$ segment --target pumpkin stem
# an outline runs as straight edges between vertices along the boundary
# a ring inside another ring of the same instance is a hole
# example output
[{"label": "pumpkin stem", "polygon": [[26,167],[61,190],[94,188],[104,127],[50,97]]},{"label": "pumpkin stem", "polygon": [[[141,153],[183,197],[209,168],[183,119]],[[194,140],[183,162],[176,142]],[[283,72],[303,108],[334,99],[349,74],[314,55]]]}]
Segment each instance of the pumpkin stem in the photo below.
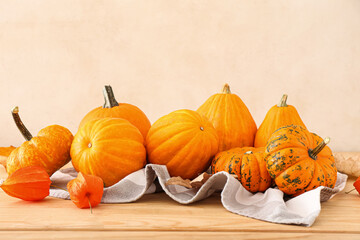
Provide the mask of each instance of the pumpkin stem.
[{"label": "pumpkin stem", "polygon": [[231,94],[230,87],[227,83],[223,86],[222,93],[225,94]]},{"label": "pumpkin stem", "polygon": [[250,149],[250,151],[245,152],[245,154],[253,154],[253,153]]},{"label": "pumpkin stem", "polygon": [[286,102],[288,97],[288,95],[287,94],[283,94],[283,95],[278,105],[276,106],[281,107],[287,107],[288,106]]},{"label": "pumpkin stem", "polygon": [[12,109],[12,115],[15,122],[15,123],[23,136],[27,141],[30,141],[33,137],[32,135],[25,126],[22,121],[19,115],[19,110],[18,106],[17,106]]},{"label": "pumpkin stem", "polygon": [[105,87],[104,85],[103,93],[105,101],[103,108],[111,108],[119,105],[114,96],[114,94],[111,86],[110,85],[106,85]]},{"label": "pumpkin stem", "polygon": [[90,197],[86,196],[88,200],[91,213],[92,214],[93,214],[92,209],[91,203],[89,198]]},{"label": "pumpkin stem", "polygon": [[312,150],[309,151],[309,156],[314,159],[316,159],[318,153],[321,152],[324,147],[330,142],[330,138],[328,137],[326,137],[319,145]]}]

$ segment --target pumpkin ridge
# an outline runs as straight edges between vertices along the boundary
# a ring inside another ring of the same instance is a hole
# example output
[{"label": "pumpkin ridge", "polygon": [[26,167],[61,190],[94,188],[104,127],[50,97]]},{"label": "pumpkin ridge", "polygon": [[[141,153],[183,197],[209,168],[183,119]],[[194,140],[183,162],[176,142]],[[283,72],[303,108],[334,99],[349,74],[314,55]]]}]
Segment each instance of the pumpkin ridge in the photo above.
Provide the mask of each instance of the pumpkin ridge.
[{"label": "pumpkin ridge", "polygon": [[[185,150],[187,150],[186,148],[187,146],[191,146],[195,140],[199,140],[197,139],[197,135],[200,133],[197,133],[194,137],[179,150],[168,162],[169,166],[173,165],[171,163],[173,159],[179,155]],[[196,144],[194,147],[193,145],[193,150],[188,153],[183,160],[179,165],[178,163],[178,168],[183,169],[182,165],[187,165],[189,161],[194,161],[192,158],[188,157],[189,156],[194,155],[192,154],[196,153],[197,148],[195,148]],[[187,171],[185,169],[183,174],[187,175]],[[187,160],[189,160],[184,162],[184,159]],[[197,144],[198,146],[199,145],[198,142],[196,142]]]},{"label": "pumpkin ridge", "polygon": [[176,123],[169,123],[171,122],[167,123],[169,124],[163,125],[160,127],[155,128],[155,129],[153,128],[151,132],[151,135],[157,134],[156,133],[160,130],[166,131],[164,129],[168,128],[169,127],[173,128],[174,126],[176,127],[177,125],[182,126],[185,128],[178,128],[179,133],[180,132],[185,129],[186,129],[185,126],[189,125],[187,126],[190,128],[191,128],[195,126],[195,124],[191,123],[180,123],[182,122]]},{"label": "pumpkin ridge", "polygon": [[155,150],[162,146],[162,145],[166,143],[176,136],[177,136],[181,134],[187,133],[194,130],[193,128],[188,128],[190,129],[180,131],[175,134],[170,137],[172,138],[169,138],[157,145],[158,146],[154,149],[152,149],[152,152],[149,148],[148,153],[149,155]]}]

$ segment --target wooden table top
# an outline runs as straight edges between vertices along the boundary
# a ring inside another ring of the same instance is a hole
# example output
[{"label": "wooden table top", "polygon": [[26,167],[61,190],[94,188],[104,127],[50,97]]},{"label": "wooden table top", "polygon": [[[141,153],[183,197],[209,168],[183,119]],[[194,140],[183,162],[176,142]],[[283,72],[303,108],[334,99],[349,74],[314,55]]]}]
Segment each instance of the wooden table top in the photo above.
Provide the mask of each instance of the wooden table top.
[{"label": "wooden table top", "polygon": [[[219,192],[207,199],[190,205],[182,205],[172,200],[164,193],[146,195],[136,202],[123,204],[102,204],[93,209],[93,215],[89,209],[78,209],[71,201],[48,197],[44,200],[39,202],[27,202],[13,198],[0,191],[0,235],[2,239],[13,239],[17,238],[34,239],[62,239],[66,238],[73,239],[120,239],[143,239],[147,237],[162,239],[218,239],[223,236],[232,239],[238,238],[253,239],[293,238],[328,239],[338,238],[345,239],[360,239],[360,195],[355,191],[345,195],[345,192],[353,188],[352,184],[355,179],[350,178],[344,191],[338,194],[332,199],[327,202],[322,203],[322,211],[312,227],[304,227],[270,223],[234,214],[228,211],[222,206]],[[6,178],[6,171],[0,166],[0,178]]]}]

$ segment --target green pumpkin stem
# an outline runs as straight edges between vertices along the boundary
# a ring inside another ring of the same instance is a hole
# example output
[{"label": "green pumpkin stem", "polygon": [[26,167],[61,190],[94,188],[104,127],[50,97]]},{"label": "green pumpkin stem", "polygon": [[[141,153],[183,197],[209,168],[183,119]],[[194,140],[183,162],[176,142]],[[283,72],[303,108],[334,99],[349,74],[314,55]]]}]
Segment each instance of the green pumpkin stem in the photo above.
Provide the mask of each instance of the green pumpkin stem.
[{"label": "green pumpkin stem", "polygon": [[19,130],[23,136],[27,141],[30,141],[33,137],[32,135],[25,126],[22,121],[19,115],[19,110],[18,106],[17,106],[13,108],[12,113],[13,118]]},{"label": "green pumpkin stem", "polygon": [[230,87],[227,83],[223,86],[222,93],[225,94],[231,94]]},{"label": "green pumpkin stem", "polygon": [[286,102],[288,97],[288,95],[287,94],[283,94],[283,95],[278,105],[276,106],[281,107],[287,107],[288,106]]},{"label": "green pumpkin stem", "polygon": [[319,145],[312,150],[309,151],[309,154],[311,158],[316,159],[318,153],[320,153],[325,146],[330,142],[330,138],[328,137],[326,137]]},{"label": "green pumpkin stem", "polygon": [[114,96],[114,94],[110,85],[106,85],[103,90],[103,94],[104,96],[105,102],[103,106],[103,108],[111,108],[119,105]]}]

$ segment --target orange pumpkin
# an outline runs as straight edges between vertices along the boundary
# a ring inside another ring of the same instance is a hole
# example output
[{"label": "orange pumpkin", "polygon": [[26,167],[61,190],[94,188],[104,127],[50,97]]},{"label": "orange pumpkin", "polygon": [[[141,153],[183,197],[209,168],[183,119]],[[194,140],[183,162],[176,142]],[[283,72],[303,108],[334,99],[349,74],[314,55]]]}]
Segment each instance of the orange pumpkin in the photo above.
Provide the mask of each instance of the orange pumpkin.
[{"label": "orange pumpkin", "polygon": [[112,90],[111,86],[105,86],[103,92],[105,100],[105,104],[102,106],[94,109],[87,114],[82,120],[79,126],[80,129],[86,122],[94,119],[110,117],[108,118],[122,118],[128,120],[132,124],[139,129],[144,138],[145,138],[149,129],[151,125],[149,120],[145,114],[137,107],[133,105],[126,103],[118,103],[115,98]]},{"label": "orange pumpkin", "polygon": [[50,176],[56,171],[70,161],[70,147],[73,139],[73,135],[67,128],[57,125],[51,125],[40,130],[37,136],[33,137],[23,124],[18,113],[18,107],[15,107],[12,112],[15,122],[23,135],[28,140],[19,147],[12,151],[7,159],[6,164],[7,173],[10,175],[18,169],[28,166],[38,166],[43,167]]},{"label": "orange pumpkin", "polygon": [[44,168],[37,166],[30,166],[22,168],[17,170],[6,179],[0,187],[10,196],[22,199],[28,201],[36,201],[41,200],[48,196],[50,188],[51,181],[47,173]]},{"label": "orange pumpkin", "polygon": [[16,147],[12,146],[8,147],[0,147],[0,164],[3,165],[6,169],[6,161],[8,157],[15,148],[16,150]]},{"label": "orange pumpkin", "polygon": [[272,180],[266,168],[266,163],[264,159],[264,148],[259,148],[246,147],[242,148],[235,148],[225,151],[218,153],[214,158],[212,164],[212,172],[213,174],[221,171],[225,171],[236,176],[236,178],[240,181],[244,188],[253,193],[258,192],[263,192],[271,186]]},{"label": "orange pumpkin", "polygon": [[150,163],[166,165],[171,176],[179,176],[185,179],[193,179],[208,168],[211,162],[211,158],[218,152],[218,138],[215,129],[207,119],[196,112],[191,110],[178,110],[160,118],[154,123],[150,129],[146,139],[146,146],[148,155],[148,159]]},{"label": "orange pumpkin", "polygon": [[216,94],[212,96],[196,111],[205,116],[211,121],[217,132],[219,139],[219,151],[224,151],[236,147],[252,147],[254,143],[254,140],[257,129],[255,122],[246,106],[240,98],[235,94],[231,93],[229,85],[225,83],[222,93]]},{"label": "orange pumpkin", "polygon": [[306,191],[311,190],[320,186],[326,186],[332,188],[335,186],[337,175],[334,158],[330,149],[325,145],[329,142],[329,138],[325,138],[324,140],[315,134],[308,132],[303,126],[289,125],[281,128],[274,132],[271,136],[266,147],[265,156],[268,171],[271,177],[275,179],[276,186],[285,193],[292,196],[296,196]]},{"label": "orange pumpkin", "polygon": [[278,105],[273,106],[267,113],[265,117],[256,134],[255,141],[255,147],[265,147],[269,138],[274,131],[281,127],[289,125],[298,125],[302,126],[306,128],[295,107],[291,105],[287,105],[286,101],[288,96],[284,94],[281,99]]},{"label": "orange pumpkin", "polygon": [[104,118],[100,119],[95,119],[88,122],[79,129],[74,138],[71,148],[71,152],[72,164],[77,171],[83,173],[97,176],[102,178],[106,187],[113,185],[131,173],[143,168],[146,162],[146,151],[143,144],[144,140],[142,135],[139,130],[125,119],[117,118]]}]

